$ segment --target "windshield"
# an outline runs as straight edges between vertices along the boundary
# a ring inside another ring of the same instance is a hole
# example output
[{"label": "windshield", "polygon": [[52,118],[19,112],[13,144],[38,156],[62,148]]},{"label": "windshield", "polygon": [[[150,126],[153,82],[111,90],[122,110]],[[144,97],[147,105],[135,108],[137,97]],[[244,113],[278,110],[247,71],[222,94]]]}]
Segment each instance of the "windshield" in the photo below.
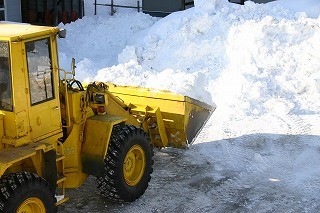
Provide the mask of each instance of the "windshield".
[{"label": "windshield", "polygon": [[8,42],[4,41],[0,41],[0,110],[4,110],[11,111],[13,110],[12,102],[11,83],[10,61],[9,54],[9,46]]}]

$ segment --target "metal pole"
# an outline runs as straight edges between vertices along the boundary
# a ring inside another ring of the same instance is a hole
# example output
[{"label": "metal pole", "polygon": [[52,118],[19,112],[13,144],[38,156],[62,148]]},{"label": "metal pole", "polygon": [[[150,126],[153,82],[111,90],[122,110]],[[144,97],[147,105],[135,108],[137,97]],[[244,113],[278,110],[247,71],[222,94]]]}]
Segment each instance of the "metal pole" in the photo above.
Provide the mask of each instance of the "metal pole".
[{"label": "metal pole", "polygon": [[57,26],[58,24],[58,13],[57,4],[57,0],[54,0],[54,24],[53,22],[54,26]]},{"label": "metal pole", "polygon": [[113,0],[111,0],[111,16],[113,16],[114,12],[114,5]]},{"label": "metal pole", "polygon": [[[85,17],[85,9],[84,4],[84,0],[82,0],[81,5],[81,7],[79,8],[83,8],[82,9],[82,14],[81,19],[84,15]],[[81,10],[81,9],[80,9],[80,10]]]},{"label": "metal pole", "polygon": [[94,10],[95,10],[94,14],[97,15],[97,0],[95,0],[94,5],[95,5]]},{"label": "metal pole", "polygon": [[139,0],[137,2],[138,13],[139,11],[140,13],[140,4]]}]

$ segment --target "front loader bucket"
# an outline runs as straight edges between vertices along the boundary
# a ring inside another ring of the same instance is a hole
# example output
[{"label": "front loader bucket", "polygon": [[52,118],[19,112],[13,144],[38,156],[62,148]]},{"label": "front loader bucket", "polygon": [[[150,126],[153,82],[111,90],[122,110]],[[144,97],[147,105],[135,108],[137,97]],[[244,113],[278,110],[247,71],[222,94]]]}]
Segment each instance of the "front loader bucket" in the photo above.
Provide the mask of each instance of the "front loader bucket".
[{"label": "front loader bucket", "polygon": [[166,91],[162,91],[137,87],[119,86],[108,84],[108,90],[128,107],[133,115],[141,122],[143,128],[149,133],[152,143],[157,147],[176,147],[181,148],[186,147],[192,143],[216,107],[217,106],[212,106],[189,97],[176,94]]}]

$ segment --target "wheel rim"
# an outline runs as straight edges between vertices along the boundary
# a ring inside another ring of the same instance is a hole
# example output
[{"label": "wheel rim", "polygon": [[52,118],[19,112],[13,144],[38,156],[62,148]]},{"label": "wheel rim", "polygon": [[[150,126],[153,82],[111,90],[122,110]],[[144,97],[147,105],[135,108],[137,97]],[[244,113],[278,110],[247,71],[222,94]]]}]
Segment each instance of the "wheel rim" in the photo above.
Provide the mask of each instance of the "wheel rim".
[{"label": "wheel rim", "polygon": [[139,145],[133,145],[127,153],[124,160],[123,168],[124,178],[126,183],[130,186],[136,186],[140,181],[143,175],[145,170],[146,160],[145,153],[141,146]]},{"label": "wheel rim", "polygon": [[26,200],[18,207],[17,212],[18,213],[46,213],[46,210],[44,204],[39,198],[33,197],[31,198],[29,198]]}]

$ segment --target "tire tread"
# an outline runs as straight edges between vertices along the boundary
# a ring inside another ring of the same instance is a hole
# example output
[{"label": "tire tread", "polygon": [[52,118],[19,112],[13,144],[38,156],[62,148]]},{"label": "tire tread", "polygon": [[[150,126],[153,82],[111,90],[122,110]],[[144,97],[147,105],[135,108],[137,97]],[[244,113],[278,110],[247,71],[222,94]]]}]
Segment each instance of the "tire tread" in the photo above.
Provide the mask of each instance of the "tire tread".
[{"label": "tire tread", "polygon": [[122,126],[117,124],[113,129],[110,140],[109,144],[107,157],[105,159],[105,176],[98,178],[99,183],[98,187],[100,188],[102,194],[110,200],[117,203],[122,202],[131,202],[140,197],[145,191],[151,179],[152,168],[153,162],[153,150],[150,144],[150,152],[151,160],[147,159],[148,168],[145,170],[150,174],[145,174],[146,178],[143,182],[139,194],[133,197],[128,197],[122,192],[123,190],[119,184],[120,174],[115,171],[119,171],[122,164],[119,160],[126,154],[124,153],[126,144],[130,138],[137,137],[143,138],[150,142],[149,135],[141,129],[131,125],[126,125]]},{"label": "tire tread", "polygon": [[[44,191],[52,197],[51,204],[53,203],[49,212],[56,212],[57,210],[54,204],[55,204],[54,192],[50,188],[49,183],[42,178],[36,174],[25,172],[18,172],[16,173],[11,173],[3,176],[0,180],[0,212],[13,212],[12,208],[18,208],[12,205],[19,205],[20,199],[19,201],[20,194],[22,189],[27,190],[32,190],[36,189]],[[51,198],[46,198],[50,200]]]}]

